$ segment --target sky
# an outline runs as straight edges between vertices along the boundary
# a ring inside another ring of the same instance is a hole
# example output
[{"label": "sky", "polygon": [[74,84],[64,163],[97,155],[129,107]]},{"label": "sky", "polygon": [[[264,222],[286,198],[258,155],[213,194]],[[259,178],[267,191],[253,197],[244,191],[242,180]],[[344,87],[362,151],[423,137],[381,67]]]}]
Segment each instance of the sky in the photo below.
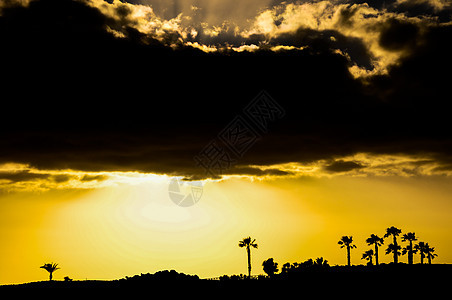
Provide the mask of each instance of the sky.
[{"label": "sky", "polygon": [[[350,1],[283,1],[231,0],[195,1],[12,0],[0,2],[0,55],[2,59],[0,138],[0,284],[42,280],[48,277],[39,266],[52,261],[61,266],[53,278],[110,279],[167,269],[208,277],[246,273],[246,252],[237,246],[239,240],[252,235],[260,246],[253,250],[253,274],[262,274],[261,262],[272,256],[280,265],[322,256],[333,265],[346,263],[345,251],[336,244],[342,235],[352,235],[358,248],[352,251],[352,264],[365,264],[360,255],[369,248],[364,240],[373,233],[383,236],[387,227],[396,226],[435,247],[438,263],[451,263],[452,198],[452,142],[449,118],[452,18],[452,4],[444,0]],[[390,262],[382,247],[379,260]],[[182,191],[175,191],[174,180],[181,185]]]}]

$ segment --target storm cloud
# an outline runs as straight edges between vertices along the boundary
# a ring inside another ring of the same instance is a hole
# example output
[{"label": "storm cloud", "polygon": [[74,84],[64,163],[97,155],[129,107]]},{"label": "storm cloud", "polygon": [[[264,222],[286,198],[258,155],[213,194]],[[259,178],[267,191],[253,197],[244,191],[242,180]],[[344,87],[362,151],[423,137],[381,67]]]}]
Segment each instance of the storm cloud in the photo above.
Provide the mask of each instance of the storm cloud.
[{"label": "storm cloud", "polygon": [[[136,171],[192,177],[210,176],[193,160],[264,89],[286,112],[285,116],[269,124],[267,132],[259,132],[259,140],[222,174],[277,175],[292,175],[291,171],[271,166],[291,163],[310,164],[324,160],[323,169],[331,172],[363,171],[362,162],[343,161],[339,158],[364,153],[375,155],[422,155],[435,161],[437,170],[446,168],[452,162],[448,102],[451,61],[448,56],[452,51],[449,7],[422,2],[432,8],[421,14],[407,8],[401,0],[384,9],[376,2],[268,2],[241,23],[208,24],[191,16],[205,8],[199,4],[181,8],[182,13],[159,11],[149,3],[109,1],[35,0],[25,5],[10,1],[1,8],[0,22],[1,56],[4,61],[2,87],[2,111],[0,139],[0,163],[20,163],[46,170],[72,169],[92,172],[109,171]],[[24,171],[15,175],[18,180],[33,175]],[[251,166],[270,166],[268,171]]]}]

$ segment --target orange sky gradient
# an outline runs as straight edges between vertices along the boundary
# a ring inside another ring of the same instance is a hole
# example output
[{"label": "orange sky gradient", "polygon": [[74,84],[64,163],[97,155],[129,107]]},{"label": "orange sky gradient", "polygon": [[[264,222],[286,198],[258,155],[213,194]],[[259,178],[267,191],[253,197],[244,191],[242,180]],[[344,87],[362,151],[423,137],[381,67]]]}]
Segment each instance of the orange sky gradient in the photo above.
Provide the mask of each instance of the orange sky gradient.
[{"label": "orange sky gradient", "polygon": [[[437,176],[411,177],[371,177],[337,176],[329,178],[304,177],[255,179],[236,177],[217,182],[206,182],[201,200],[196,205],[186,208],[175,205],[168,196],[168,176],[154,176],[137,184],[132,181],[107,187],[87,189],[56,189],[37,192],[19,191],[2,194],[0,200],[0,234],[3,240],[0,250],[0,284],[45,280],[48,274],[38,267],[47,262],[58,262],[61,268],[53,275],[57,281],[66,276],[76,279],[116,279],[136,274],[168,269],[198,275],[202,278],[231,274],[246,273],[246,253],[236,245],[239,240],[249,235],[256,239],[260,247],[252,252],[252,274],[262,274],[262,261],[272,256],[281,266],[286,262],[298,262],[322,256],[332,265],[346,263],[345,251],[336,244],[342,235],[352,235],[358,248],[352,251],[352,264],[365,264],[360,258],[362,253],[370,248],[364,241],[372,233],[383,236],[386,228],[393,225],[402,229],[403,233],[414,231],[421,241],[425,241],[435,248],[438,255],[434,263],[452,263],[450,234],[452,227],[450,196],[452,192],[450,178]],[[380,255],[380,262],[391,262],[391,255],[384,255],[384,245]],[[403,256],[400,261],[405,262],[407,258]],[[415,264],[420,259],[415,255]]]}]

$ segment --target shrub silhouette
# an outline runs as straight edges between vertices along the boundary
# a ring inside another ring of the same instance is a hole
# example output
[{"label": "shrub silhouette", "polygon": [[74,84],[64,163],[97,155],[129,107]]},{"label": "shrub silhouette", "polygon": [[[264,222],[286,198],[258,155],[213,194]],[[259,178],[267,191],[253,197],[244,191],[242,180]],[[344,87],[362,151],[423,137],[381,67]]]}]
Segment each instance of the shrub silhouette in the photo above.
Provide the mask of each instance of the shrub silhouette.
[{"label": "shrub silhouette", "polygon": [[275,273],[279,272],[278,271],[278,263],[276,262],[274,262],[273,258],[269,258],[262,263],[263,269],[263,270],[269,277],[273,277]]}]

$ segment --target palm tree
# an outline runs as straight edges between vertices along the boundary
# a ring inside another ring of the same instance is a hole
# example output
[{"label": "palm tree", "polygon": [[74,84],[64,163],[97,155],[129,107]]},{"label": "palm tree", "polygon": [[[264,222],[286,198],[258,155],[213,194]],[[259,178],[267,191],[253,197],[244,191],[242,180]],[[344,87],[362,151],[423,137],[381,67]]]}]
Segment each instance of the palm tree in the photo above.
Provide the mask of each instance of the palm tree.
[{"label": "palm tree", "polygon": [[428,264],[431,264],[432,259],[433,259],[438,256],[438,255],[433,252],[435,251],[434,247],[430,247],[427,242],[425,245],[425,253],[427,257],[428,261]]},{"label": "palm tree", "polygon": [[368,265],[373,265],[373,261],[372,260],[374,253],[373,249],[372,249],[365,251],[363,254],[361,259],[365,259],[368,260]]},{"label": "palm tree", "polygon": [[379,265],[378,254],[378,247],[383,245],[384,241],[383,238],[381,238],[374,234],[370,234],[372,235],[367,239],[366,240],[367,243],[370,247],[373,243],[375,246],[375,253],[376,265]]},{"label": "palm tree", "polygon": [[413,249],[413,241],[417,241],[417,239],[414,232],[410,232],[405,234],[402,237],[402,242],[409,241],[409,245],[408,246],[403,248],[402,255],[405,255],[407,252],[408,254],[408,264],[413,264],[413,253],[415,253],[417,251]]},{"label": "palm tree", "polygon": [[[394,258],[397,257],[401,255],[401,247],[400,245],[396,245],[392,243],[390,244],[389,244],[387,248],[385,253],[388,254],[393,253]],[[394,263],[398,263],[398,259],[394,261]]]},{"label": "palm tree", "polygon": [[47,263],[40,267],[41,268],[42,268],[49,272],[49,280],[52,281],[53,276],[53,272],[61,268],[57,267],[59,265],[56,263]]},{"label": "palm tree", "polygon": [[251,239],[251,237],[246,237],[248,238],[245,238],[240,241],[239,242],[238,246],[242,248],[242,247],[246,247],[247,252],[248,264],[248,276],[250,279],[251,275],[251,251],[250,247],[258,248],[258,246],[255,242],[255,239]]},{"label": "palm tree", "polygon": [[356,245],[352,244],[353,243],[353,239],[352,236],[342,236],[342,237],[338,243],[341,247],[342,248],[346,247],[347,251],[347,263],[349,267],[351,265],[350,258],[350,251],[352,248],[356,248]]},{"label": "palm tree", "polygon": [[426,251],[426,244],[424,242],[420,242],[414,245],[414,249],[417,251],[419,251],[421,259],[421,263],[422,265],[425,257]]},{"label": "palm tree", "polygon": [[392,235],[393,237],[393,243],[387,246],[389,247],[386,250],[386,254],[393,253],[394,263],[397,264],[398,262],[398,256],[400,256],[400,252],[399,251],[397,251],[401,249],[397,242],[397,238],[396,237],[403,232],[399,229],[393,226],[386,229],[386,233],[384,236],[384,238],[386,238]]}]

